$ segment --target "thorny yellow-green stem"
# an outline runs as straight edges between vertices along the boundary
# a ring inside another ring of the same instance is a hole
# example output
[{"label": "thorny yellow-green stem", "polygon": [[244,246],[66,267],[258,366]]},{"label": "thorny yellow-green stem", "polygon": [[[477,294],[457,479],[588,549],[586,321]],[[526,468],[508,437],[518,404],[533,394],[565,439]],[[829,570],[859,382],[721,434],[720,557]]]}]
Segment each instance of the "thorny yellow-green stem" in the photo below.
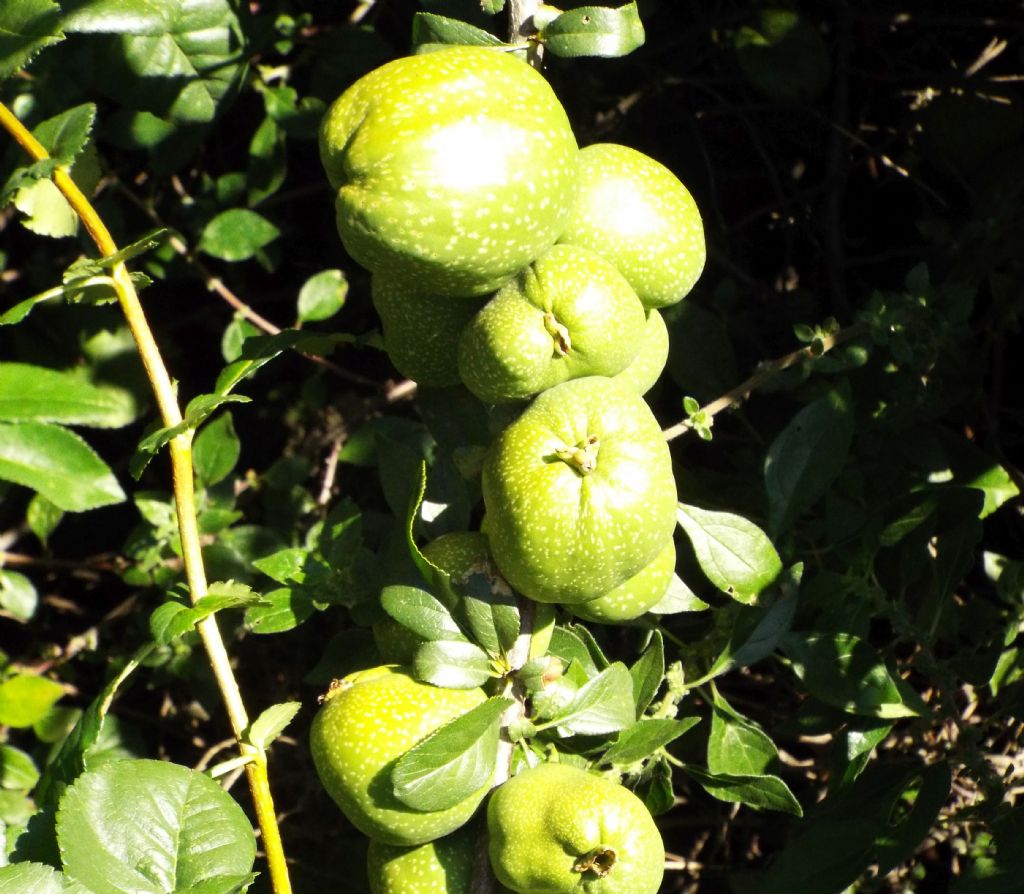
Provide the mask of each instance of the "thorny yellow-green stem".
[{"label": "thorny yellow-green stem", "polygon": [[[220,689],[240,752],[247,758],[246,773],[261,833],[274,894],[291,894],[291,885],[269,785],[266,759],[263,753],[243,740],[249,720],[228,655],[214,617],[210,615],[197,626]],[[176,393],[124,262],[112,266],[111,276],[116,294],[151,385],[164,426],[171,427],[183,421]],[[200,600],[207,593],[207,581],[201,550],[195,503],[192,451],[193,429],[188,429],[169,442],[176,510],[187,581],[192,602]],[[53,172],[52,179],[74,210],[103,256],[115,254],[118,249],[105,225],[89,201],[62,165]],[[4,104],[0,102],[0,123],[33,159],[38,161],[50,157],[47,151]]]}]

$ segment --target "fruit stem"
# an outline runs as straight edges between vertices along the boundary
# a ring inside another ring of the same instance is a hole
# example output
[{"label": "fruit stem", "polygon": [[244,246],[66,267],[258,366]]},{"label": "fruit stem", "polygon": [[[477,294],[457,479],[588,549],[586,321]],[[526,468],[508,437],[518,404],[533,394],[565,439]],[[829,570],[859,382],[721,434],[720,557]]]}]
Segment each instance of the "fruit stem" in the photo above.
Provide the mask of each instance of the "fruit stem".
[{"label": "fruit stem", "polygon": [[533,16],[543,4],[542,0],[510,0],[509,7],[509,42],[518,46],[525,46],[527,50],[527,60],[530,65],[539,69],[542,63],[543,47],[538,41],[530,39],[536,35],[537,29],[533,22]]},{"label": "fruit stem", "polygon": [[[215,616],[211,614],[198,624],[198,629],[223,698],[229,719],[241,754],[250,759],[246,772],[263,840],[273,891],[277,894],[291,894],[291,886],[270,790],[265,755],[244,739],[249,720]],[[120,260],[111,266],[111,281],[153,391],[163,425],[171,428],[183,422],[176,392],[125,264]],[[185,571],[191,599],[195,603],[208,593],[196,512],[192,450],[193,428],[189,427],[169,442],[174,496]],[[71,177],[66,166],[59,166],[53,171],[52,180],[70,204],[102,255],[106,257],[117,253],[118,248],[102,219]],[[49,153],[4,104],[0,102],[0,123],[36,162],[49,158]]]},{"label": "fruit stem", "polygon": [[725,410],[740,405],[758,388],[764,385],[780,372],[806,359],[811,360],[821,356],[841,344],[867,333],[868,329],[865,323],[856,323],[823,339],[816,345],[810,345],[779,358],[760,364],[758,371],[746,380],[717,399],[703,406],[688,418],[662,431],[666,440],[672,440],[694,429],[690,419],[703,413],[701,418],[708,419]]},{"label": "fruit stem", "polygon": [[597,435],[591,435],[576,445],[563,447],[555,451],[555,455],[573,468],[581,475],[586,476],[596,470],[599,445],[599,439]]},{"label": "fruit stem", "polygon": [[567,356],[570,352],[571,348],[571,340],[569,332],[567,328],[557,320],[553,313],[547,311],[544,315],[544,322],[545,328],[554,341],[554,352],[556,356],[563,357]]}]

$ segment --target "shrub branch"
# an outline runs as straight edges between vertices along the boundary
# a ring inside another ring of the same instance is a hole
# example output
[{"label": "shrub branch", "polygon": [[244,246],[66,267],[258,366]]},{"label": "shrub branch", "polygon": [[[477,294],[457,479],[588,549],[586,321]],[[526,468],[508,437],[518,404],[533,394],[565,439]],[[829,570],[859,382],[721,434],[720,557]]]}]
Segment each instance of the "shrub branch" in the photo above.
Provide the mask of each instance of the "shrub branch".
[{"label": "shrub branch", "polygon": [[[266,855],[273,891],[277,894],[291,894],[291,886],[270,790],[266,757],[244,739],[249,721],[240,690],[214,616],[210,614],[197,626],[220,690],[240,753],[247,759],[246,772]],[[182,418],[175,389],[125,264],[119,261],[111,268],[111,278],[121,308],[145,369],[164,427],[180,425]],[[191,599],[195,603],[207,593],[207,580],[202,556],[195,502],[192,445],[194,429],[189,428],[169,442],[175,503],[185,571]],[[78,216],[101,254],[106,257],[115,254],[118,248],[101,217],[62,165],[53,172],[52,179]],[[49,158],[49,153],[4,104],[0,102],[0,123],[35,161]]]},{"label": "shrub branch", "polygon": [[[816,345],[809,345],[777,359],[760,364],[758,371],[741,383],[715,400],[701,407],[694,415],[702,414],[703,418],[711,418],[723,411],[740,405],[756,390],[764,385],[777,374],[805,360],[812,360],[823,355],[843,343],[865,334],[868,328],[862,323],[856,323],[823,339]],[[666,440],[672,440],[685,434],[694,428],[690,419],[685,419],[662,431]]]}]

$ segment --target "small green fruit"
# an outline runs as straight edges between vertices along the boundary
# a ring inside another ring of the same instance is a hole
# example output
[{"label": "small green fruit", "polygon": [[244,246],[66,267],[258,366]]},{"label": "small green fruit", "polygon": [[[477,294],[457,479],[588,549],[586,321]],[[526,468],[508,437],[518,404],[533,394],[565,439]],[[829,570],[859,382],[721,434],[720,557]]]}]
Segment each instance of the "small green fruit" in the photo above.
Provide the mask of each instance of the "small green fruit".
[{"label": "small green fruit", "polygon": [[564,227],[577,180],[578,149],[565,112],[544,77],[520,59],[500,50],[463,46],[394,60],[362,77],[331,105],[321,127],[320,150],[327,176],[336,193],[337,224],[343,244],[355,260],[371,271],[389,270],[426,291],[457,295],[480,295],[494,290],[553,244]]},{"label": "small green fruit", "polygon": [[503,576],[516,590],[537,601],[572,605],[602,596],[640,571],[663,550],[675,527],[676,495],[670,452],[657,421],[642,398],[612,378],[586,377],[565,382],[540,394],[492,445],[484,464],[482,483],[491,553]]},{"label": "small green fruit", "polygon": [[657,894],[664,872],[664,848],[658,828],[644,804],[626,788],[607,779],[569,765],[548,763],[526,770],[504,783],[492,795],[488,806],[489,854],[493,870],[499,881],[518,894]]},{"label": "small green fruit", "polygon": [[417,811],[405,805],[394,796],[390,774],[397,759],[420,740],[487,699],[482,689],[453,690],[420,683],[396,666],[382,666],[347,676],[330,690],[312,724],[310,738],[313,761],[323,785],[353,825],[370,838],[389,844],[410,846],[425,843],[454,831],[468,821],[488,791],[487,785],[456,806],[440,811]]},{"label": "small green fruit", "polygon": [[671,582],[675,569],[676,554],[674,542],[671,538],[655,559],[635,575],[609,592],[592,600],[571,606],[570,611],[579,618],[600,623],[618,623],[638,618],[663,598]]},{"label": "small green fruit", "polygon": [[638,394],[642,395],[647,393],[659,379],[667,363],[670,345],[669,333],[663,317],[657,310],[652,309],[647,311],[647,320],[639,352],[633,362],[613,378],[627,385]]},{"label": "small green fruit", "polygon": [[467,324],[485,303],[485,299],[454,298],[420,290],[396,276],[381,272],[372,276],[372,301],[381,319],[385,348],[396,369],[403,375],[425,386],[443,387],[461,383],[456,355],[459,337]]},{"label": "small green fruit", "polygon": [[559,383],[587,375],[612,376],[626,368],[635,359],[642,343],[646,323],[643,306],[625,278],[608,262],[589,250],[562,244],[551,249],[499,291],[468,324],[460,337],[458,362],[463,382],[477,397],[490,404],[524,400]]},{"label": "small green fruit", "polygon": [[631,284],[646,308],[661,308],[678,302],[691,290],[704,268],[706,250],[702,221],[695,202],[686,188],[670,170],[648,156],[631,148],[615,144],[594,144],[580,151],[580,189],[568,224],[558,242],[588,248],[612,262]]}]

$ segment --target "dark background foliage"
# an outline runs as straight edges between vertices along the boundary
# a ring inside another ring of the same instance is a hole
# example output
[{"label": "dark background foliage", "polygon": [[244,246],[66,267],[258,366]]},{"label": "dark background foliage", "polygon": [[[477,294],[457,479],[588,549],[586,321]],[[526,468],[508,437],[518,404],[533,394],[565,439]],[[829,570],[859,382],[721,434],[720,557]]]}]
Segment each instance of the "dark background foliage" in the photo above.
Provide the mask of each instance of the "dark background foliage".
[{"label": "dark background foliage", "polygon": [[[685,418],[683,395],[708,403],[757,371],[759,364],[858,325],[862,336],[764,381],[741,409],[717,416],[711,442],[690,435],[672,443],[682,501],[751,518],[769,531],[786,565],[804,563],[797,613],[781,650],[715,681],[729,703],[764,729],[780,749],[774,767],[804,807],[805,819],[715,799],[691,779],[677,773],[674,808],[659,819],[676,870],[666,874],[666,891],[914,891],[994,894],[1014,890],[1021,865],[1020,757],[1024,541],[1019,494],[1024,417],[1019,351],[1024,233],[1024,50],[1021,3],[784,3],[652,1],[640,4],[648,42],[624,59],[550,59],[546,71],[582,143],[625,142],[666,164],[688,185],[704,215],[710,261],[694,293],[667,316],[673,341],[667,373],[648,398],[665,427]],[[409,50],[412,14],[424,8],[503,32],[504,18],[483,16],[474,2],[382,0],[366,5],[252,1],[220,28],[201,98],[185,93],[195,78],[126,70],[126,38],[81,27],[0,86],[0,96],[30,127],[83,102],[96,103],[96,126],[76,174],[93,161],[97,207],[121,245],[160,225],[176,235],[136,263],[155,280],[141,296],[184,402],[207,391],[244,336],[296,325],[299,290],[317,272],[341,269],[349,287],[340,311],[303,329],[354,336],[320,361],[286,351],[242,389],[254,402],[229,408],[242,451],[236,467],[206,490],[207,508],[239,513],[209,526],[210,577],[274,588],[250,563],[285,547],[310,546],[309,530],[343,499],[359,508],[367,556],[351,559],[341,595],[301,609],[315,619],[272,636],[253,633],[253,617],[222,616],[243,691],[259,707],[295,698],[306,706],[272,752],[272,777],[297,891],[362,890],[362,844],[317,784],[304,742],[317,697],[332,677],[372,661],[373,586],[393,575],[397,482],[425,450],[439,472],[435,484],[449,508],[426,535],[479,520],[421,426],[444,446],[436,407],[461,408],[437,394],[413,402],[377,344],[367,277],[341,249],[314,136],[324,106],[369,68]],[[170,475],[158,455],[123,504],[65,516],[47,538],[25,523],[32,492],[0,484],[0,537],[6,568],[28,575],[41,599],[29,618],[0,617],[9,674],[26,668],[61,680],[65,707],[88,705],[111,668],[148,636],[147,618],[181,571],[166,527]],[[230,732],[200,646],[187,638],[161,650],[117,702],[118,750],[201,767],[226,755]],[[113,306],[41,305],[21,325],[0,328],[0,360],[88,370],[90,379],[129,388],[141,406],[135,422],[87,436],[127,488],[131,455],[152,416],[146,385]],[[704,580],[692,553],[682,549],[679,573],[713,610],[665,617],[670,654],[694,679],[749,634],[754,622]],[[83,234],[47,240],[23,227],[24,211],[9,205],[0,212],[0,311],[49,287],[88,246]],[[800,410],[838,393],[836,416],[807,421],[817,457],[787,511],[772,499],[763,465]],[[923,700],[922,717],[885,720],[865,708],[866,680],[880,667]],[[812,635],[863,649],[833,678],[805,651]],[[610,627],[597,634],[611,656],[635,655],[644,631]],[[671,748],[678,759],[703,766],[708,721]],[[49,746],[27,730],[8,730],[8,740],[43,762]],[[260,216],[219,238],[211,222],[231,208]],[[710,692],[705,686],[688,694],[683,712],[708,715]],[[4,177],[25,161],[9,140],[0,155]]]}]

